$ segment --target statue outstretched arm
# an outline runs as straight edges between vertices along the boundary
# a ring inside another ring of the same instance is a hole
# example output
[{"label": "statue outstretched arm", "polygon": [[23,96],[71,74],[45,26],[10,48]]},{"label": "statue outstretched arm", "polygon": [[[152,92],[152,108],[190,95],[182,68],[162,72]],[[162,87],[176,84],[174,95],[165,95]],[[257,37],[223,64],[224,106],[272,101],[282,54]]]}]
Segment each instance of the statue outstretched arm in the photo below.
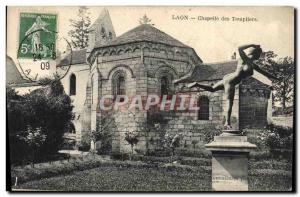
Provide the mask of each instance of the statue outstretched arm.
[{"label": "statue outstretched arm", "polygon": [[256,48],[260,47],[260,45],[250,44],[248,45],[244,45],[239,47],[238,49],[240,56],[244,62],[247,62],[249,58],[247,56],[244,51],[244,50],[252,47]]},{"label": "statue outstretched arm", "polygon": [[260,68],[257,64],[253,63],[252,62],[253,69],[265,76],[272,79],[279,80],[280,80],[280,79],[273,75],[268,72],[265,71]]}]

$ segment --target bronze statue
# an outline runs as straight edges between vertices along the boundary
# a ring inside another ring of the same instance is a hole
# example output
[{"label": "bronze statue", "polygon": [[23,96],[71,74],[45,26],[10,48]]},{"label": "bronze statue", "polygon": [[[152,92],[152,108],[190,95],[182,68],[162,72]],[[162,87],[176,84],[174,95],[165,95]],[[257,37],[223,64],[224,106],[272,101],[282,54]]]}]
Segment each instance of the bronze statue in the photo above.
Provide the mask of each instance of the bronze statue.
[{"label": "bronze statue", "polygon": [[[196,82],[190,84],[187,86],[191,88],[194,87],[199,87],[207,91],[214,92],[220,90],[224,90],[225,92],[226,101],[228,108],[227,107],[226,121],[224,127],[228,130],[232,128],[231,125],[230,120],[235,92],[235,86],[240,83],[243,79],[247,78],[253,75],[253,69],[269,78],[277,79],[276,77],[265,71],[260,68],[254,61],[259,59],[261,55],[262,51],[259,45],[250,44],[250,45],[241,46],[238,50],[241,58],[241,60],[238,60],[238,64],[235,72],[225,75],[222,80],[218,82],[212,86],[200,84]],[[245,50],[251,48],[248,54],[245,53]]]}]

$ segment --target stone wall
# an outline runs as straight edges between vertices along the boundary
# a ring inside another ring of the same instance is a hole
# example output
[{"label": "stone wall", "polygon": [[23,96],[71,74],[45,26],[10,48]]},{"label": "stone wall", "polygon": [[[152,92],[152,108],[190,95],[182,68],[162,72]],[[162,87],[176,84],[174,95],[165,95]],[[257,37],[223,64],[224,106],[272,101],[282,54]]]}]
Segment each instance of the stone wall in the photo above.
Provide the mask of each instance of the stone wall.
[{"label": "stone wall", "polygon": [[270,93],[271,92],[268,86],[252,78],[243,81],[241,85],[240,92],[240,101],[239,105],[240,109],[240,129],[260,129],[264,128],[267,124],[268,118],[268,110],[271,110],[271,108],[267,106],[273,104],[269,102]]},{"label": "stone wall", "polygon": [[[186,88],[186,84],[174,86],[172,81],[181,77],[190,72],[195,66],[192,56],[189,55],[189,51],[179,50],[168,46],[156,45],[148,45],[144,43],[140,45],[134,44],[128,45],[104,48],[96,52],[97,57],[92,67],[90,76],[91,80],[91,130],[94,130],[100,124],[103,113],[99,110],[99,99],[106,95],[112,95],[114,91],[116,77],[121,75],[125,78],[126,94],[130,99],[136,95],[141,95],[144,103],[147,95],[156,94],[160,96],[161,78],[165,75],[170,82],[169,89],[170,94],[186,94],[199,97],[204,96],[209,99],[209,116],[208,120],[198,120],[198,110],[190,111],[176,111],[164,112],[164,119],[166,119],[162,130],[158,131],[153,127],[154,122],[149,115],[149,111],[144,110],[140,111],[135,108],[128,110],[131,101],[113,114],[117,127],[113,134],[112,151],[130,153],[130,146],[125,140],[125,132],[139,132],[139,142],[135,149],[136,152],[145,153],[152,151],[158,151],[162,149],[165,132],[169,132],[173,134],[180,133],[184,135],[181,151],[193,151],[203,149],[207,134],[207,130],[215,131],[221,128],[224,123],[226,104],[223,91],[213,93],[202,91],[195,89],[190,90]],[[250,98],[245,96],[242,88],[249,88],[246,83],[241,87],[236,87],[232,116],[232,124],[233,128],[238,129],[245,126],[245,121],[249,115],[245,104],[250,103],[255,103],[255,109],[259,109],[262,114],[258,117],[263,120],[256,121],[258,126],[264,119],[265,103],[262,104],[258,98]],[[203,83],[211,84],[217,81],[204,81]]]},{"label": "stone wall", "polygon": [[[98,102],[101,97],[107,95],[112,95],[114,91],[114,77],[121,75],[125,76],[126,94],[130,99],[136,95],[141,95],[143,99],[149,94],[160,94],[160,78],[162,75],[166,75],[170,78],[170,82],[175,79],[183,75],[193,67],[190,64],[188,54],[184,54],[175,56],[175,52],[167,53],[167,49],[163,50],[158,50],[157,46],[153,46],[149,47],[144,45],[142,50],[142,46],[122,46],[103,50],[99,52],[95,62],[91,69],[91,76],[92,80],[91,95],[92,104],[91,111],[91,130],[96,129],[97,126],[101,121],[102,112],[98,110],[99,104]],[[113,114],[117,126],[116,133],[113,134],[113,140],[112,144],[113,148],[113,152],[129,152],[130,148],[128,144],[125,140],[125,132],[130,132],[144,131],[147,120],[147,111],[139,111],[134,109],[129,110],[119,110]],[[152,137],[145,133],[139,133],[140,141],[137,147],[137,151],[145,151],[149,143],[148,142]],[[165,46],[158,46],[162,49]],[[171,82],[169,86],[173,86]],[[143,100],[143,104],[147,101]],[[129,104],[126,105],[128,108]]]}]

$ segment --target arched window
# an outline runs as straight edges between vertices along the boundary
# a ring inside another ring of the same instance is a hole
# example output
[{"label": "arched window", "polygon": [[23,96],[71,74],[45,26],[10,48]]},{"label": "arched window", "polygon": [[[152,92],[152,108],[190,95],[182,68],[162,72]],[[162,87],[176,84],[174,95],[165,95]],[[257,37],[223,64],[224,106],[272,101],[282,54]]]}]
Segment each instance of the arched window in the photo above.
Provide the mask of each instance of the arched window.
[{"label": "arched window", "polygon": [[119,76],[117,80],[117,85],[116,83],[117,87],[117,91],[116,94],[119,95],[125,95],[126,93],[125,84],[125,80],[124,76]]},{"label": "arched window", "polygon": [[70,78],[70,95],[76,95],[76,78],[75,74],[72,74]]},{"label": "arched window", "polygon": [[[114,98],[118,97],[116,96],[119,95],[126,95],[125,79],[124,75],[120,74],[118,74],[113,81]],[[124,100],[125,99],[121,97],[120,102],[123,102]]]},{"label": "arched window", "polygon": [[200,109],[199,110],[198,115],[198,119],[201,120],[209,120],[209,101],[208,97],[204,96],[202,96],[198,101],[198,105]]},{"label": "arched window", "polygon": [[168,95],[169,94],[168,89],[169,89],[168,85],[169,87],[169,82],[167,77],[165,76],[163,76],[160,81],[161,82],[160,93],[161,91],[161,96],[166,95]]}]

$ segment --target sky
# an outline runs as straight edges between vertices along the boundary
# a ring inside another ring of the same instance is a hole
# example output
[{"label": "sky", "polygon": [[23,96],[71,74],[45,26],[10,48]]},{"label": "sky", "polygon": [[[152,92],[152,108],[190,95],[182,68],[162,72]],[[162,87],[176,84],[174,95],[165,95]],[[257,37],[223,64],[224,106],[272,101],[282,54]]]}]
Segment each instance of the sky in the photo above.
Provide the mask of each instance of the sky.
[{"label": "sky", "polygon": [[[222,62],[230,59],[232,54],[237,51],[238,46],[246,44],[260,44],[264,51],[272,50],[280,57],[290,56],[294,58],[294,11],[292,7],[106,7],[110,14],[115,31],[118,36],[139,25],[139,19],[146,14],[152,21],[157,28],[195,49],[198,55],[205,63],[214,62]],[[7,54],[15,59],[18,45],[19,12],[58,13],[58,31],[61,36],[68,38],[68,31],[71,29],[69,20],[75,17],[79,7],[65,7],[8,7],[7,16]],[[89,7],[90,13],[91,21],[94,22],[104,7]],[[244,18],[248,17],[255,21],[244,22],[238,21],[233,21],[231,17]],[[187,16],[190,20],[176,20],[173,18],[180,18],[180,16]],[[198,20],[198,19],[209,18],[219,18],[219,20]],[[230,21],[221,21],[222,17],[228,17]]]}]

